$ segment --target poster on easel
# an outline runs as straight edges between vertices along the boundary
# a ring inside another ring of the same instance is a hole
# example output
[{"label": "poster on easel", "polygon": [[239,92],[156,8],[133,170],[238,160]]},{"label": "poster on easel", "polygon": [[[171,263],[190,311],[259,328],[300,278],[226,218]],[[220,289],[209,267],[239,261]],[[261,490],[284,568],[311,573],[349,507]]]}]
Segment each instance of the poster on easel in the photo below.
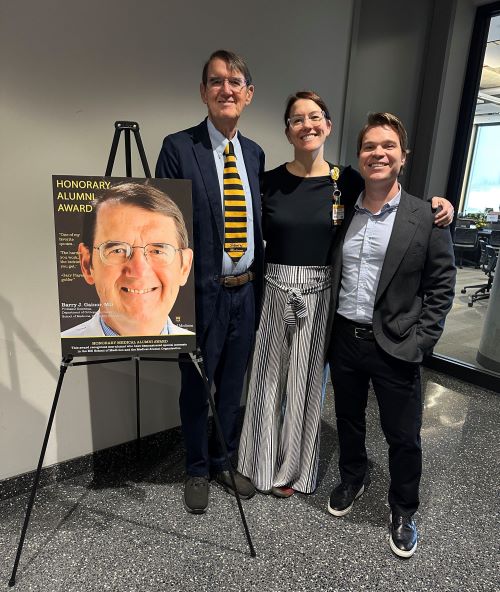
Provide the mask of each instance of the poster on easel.
[{"label": "poster on easel", "polygon": [[52,179],[62,356],[80,356],[171,353],[177,354],[196,350],[193,258],[191,181],[185,180],[129,178],[67,175],[54,175]]}]

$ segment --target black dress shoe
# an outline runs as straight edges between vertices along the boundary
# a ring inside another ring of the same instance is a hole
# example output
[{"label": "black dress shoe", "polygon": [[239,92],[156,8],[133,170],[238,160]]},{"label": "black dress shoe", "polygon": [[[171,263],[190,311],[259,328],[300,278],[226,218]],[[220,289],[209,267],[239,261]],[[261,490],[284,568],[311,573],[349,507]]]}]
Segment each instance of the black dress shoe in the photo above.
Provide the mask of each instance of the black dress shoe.
[{"label": "black dress shoe", "polygon": [[[238,472],[234,470],[234,479],[240,498],[245,500],[253,497],[256,491],[255,488],[249,479]],[[219,472],[215,475],[215,479],[230,495],[235,495],[229,470]]]},{"label": "black dress shoe", "polygon": [[362,495],[365,488],[364,484],[360,485],[354,485],[347,483],[341,483],[335,487],[331,493],[328,505],[328,512],[335,516],[340,517],[345,515],[351,511],[354,501]]},{"label": "black dress shoe", "polygon": [[391,549],[397,556],[404,558],[408,558],[413,555],[417,547],[417,542],[418,536],[416,526],[412,516],[398,514],[393,512],[390,519],[390,534],[389,541]]},{"label": "black dress shoe", "polygon": [[201,514],[205,513],[208,506],[209,488],[209,483],[206,477],[189,476],[185,482],[183,500],[185,508],[189,513],[197,514]]}]

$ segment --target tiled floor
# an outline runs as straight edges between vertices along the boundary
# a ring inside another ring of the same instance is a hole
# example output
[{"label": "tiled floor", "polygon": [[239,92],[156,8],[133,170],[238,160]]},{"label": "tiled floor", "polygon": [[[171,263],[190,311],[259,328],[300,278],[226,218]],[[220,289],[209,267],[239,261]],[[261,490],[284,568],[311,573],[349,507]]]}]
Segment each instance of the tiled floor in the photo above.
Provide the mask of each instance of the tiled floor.
[{"label": "tiled floor", "polygon": [[[331,396],[327,397],[322,431],[321,478],[317,492],[309,496],[298,495],[283,500],[261,495],[243,503],[258,557],[250,557],[234,499],[213,485],[209,512],[202,516],[187,515],[181,504],[183,450],[179,440],[165,463],[144,465],[137,474],[107,475],[92,487],[90,476],[66,481],[43,489],[39,494],[21,562],[15,591],[95,591],[263,591],[398,591],[467,592],[500,590],[499,539],[499,456],[500,396],[425,370],[426,395],[423,432],[424,470],[421,491],[421,508],[417,516],[420,535],[419,547],[413,558],[404,562],[391,554],[387,540],[388,509],[385,502],[388,479],[385,444],[378,423],[373,397],[369,404],[368,437],[372,484],[347,517],[335,519],[326,510],[328,494],[336,478],[337,447]],[[0,580],[8,585],[27,496],[21,496],[0,503]]]}]

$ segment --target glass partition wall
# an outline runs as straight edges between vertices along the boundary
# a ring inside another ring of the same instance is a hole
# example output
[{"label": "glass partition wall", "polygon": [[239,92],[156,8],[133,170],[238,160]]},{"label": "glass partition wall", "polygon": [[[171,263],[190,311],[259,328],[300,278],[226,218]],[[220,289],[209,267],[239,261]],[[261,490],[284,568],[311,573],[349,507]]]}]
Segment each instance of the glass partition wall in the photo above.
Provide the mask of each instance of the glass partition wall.
[{"label": "glass partition wall", "polygon": [[500,1],[478,8],[471,47],[453,155],[454,166],[450,176],[447,192],[448,197],[454,201],[457,214],[453,230],[455,251],[458,269],[456,293],[453,307],[447,319],[444,333],[427,365],[500,392],[500,266],[497,262],[500,246]]}]

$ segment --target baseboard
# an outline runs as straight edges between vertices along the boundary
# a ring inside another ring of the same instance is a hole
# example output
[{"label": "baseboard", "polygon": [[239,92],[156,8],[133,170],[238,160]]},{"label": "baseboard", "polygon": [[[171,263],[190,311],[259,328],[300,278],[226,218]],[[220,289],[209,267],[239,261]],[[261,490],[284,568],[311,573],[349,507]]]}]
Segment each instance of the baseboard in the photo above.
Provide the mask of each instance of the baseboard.
[{"label": "baseboard", "polygon": [[439,354],[435,353],[431,356],[424,358],[423,365],[428,368],[444,374],[450,377],[458,379],[492,391],[498,394],[500,393],[500,374],[488,370],[483,368],[479,368],[465,362]]},{"label": "baseboard", "polygon": [[[172,448],[181,445],[182,441],[181,429],[177,427],[171,429],[101,450],[43,468],[41,472],[39,487],[50,485],[72,477],[104,471],[109,474],[114,471],[123,470],[132,465],[136,465],[139,451],[142,459],[147,458],[148,463],[157,461],[167,457]],[[16,496],[26,494],[31,489],[36,471],[31,471],[20,475],[5,479],[0,481],[0,501]]]}]

